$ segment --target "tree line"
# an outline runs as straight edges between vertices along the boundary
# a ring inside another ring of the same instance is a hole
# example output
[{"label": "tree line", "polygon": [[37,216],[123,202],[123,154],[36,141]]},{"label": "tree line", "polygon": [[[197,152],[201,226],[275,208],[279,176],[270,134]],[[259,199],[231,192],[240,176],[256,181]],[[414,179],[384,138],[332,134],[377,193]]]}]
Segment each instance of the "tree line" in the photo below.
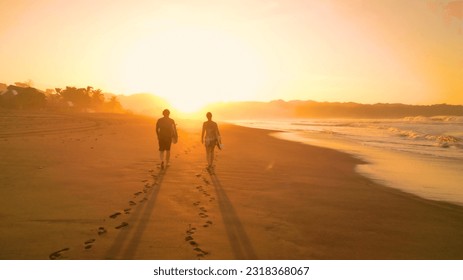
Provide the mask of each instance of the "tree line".
[{"label": "tree line", "polygon": [[7,86],[3,83],[3,91],[0,87],[0,108],[10,109],[33,110],[47,110],[66,111],[89,112],[107,112],[120,113],[125,111],[116,96],[111,96],[108,98],[104,95],[101,89],[95,89],[90,86],[83,88],[72,87],[49,89],[44,92],[32,87],[25,83],[14,83],[16,84]]}]

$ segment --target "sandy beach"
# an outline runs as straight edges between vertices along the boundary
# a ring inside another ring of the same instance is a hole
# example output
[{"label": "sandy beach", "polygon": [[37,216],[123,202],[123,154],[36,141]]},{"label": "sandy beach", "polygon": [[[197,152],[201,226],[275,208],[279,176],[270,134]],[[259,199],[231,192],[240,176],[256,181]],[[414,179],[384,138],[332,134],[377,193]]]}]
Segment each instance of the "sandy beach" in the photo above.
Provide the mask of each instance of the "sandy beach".
[{"label": "sandy beach", "polygon": [[73,259],[170,259],[177,260],[262,259],[463,259],[463,207],[427,200],[377,184],[355,172],[355,166],[363,163],[346,154],[334,150],[285,141],[270,136],[271,131],[240,127],[218,121],[225,149],[216,152],[216,166],[213,175],[206,171],[205,151],[200,142],[201,122],[176,119],[180,141],[172,147],[171,165],[164,170],[160,169],[154,128],[156,119],[131,115],[38,113],[0,111],[0,244],[0,260]]}]

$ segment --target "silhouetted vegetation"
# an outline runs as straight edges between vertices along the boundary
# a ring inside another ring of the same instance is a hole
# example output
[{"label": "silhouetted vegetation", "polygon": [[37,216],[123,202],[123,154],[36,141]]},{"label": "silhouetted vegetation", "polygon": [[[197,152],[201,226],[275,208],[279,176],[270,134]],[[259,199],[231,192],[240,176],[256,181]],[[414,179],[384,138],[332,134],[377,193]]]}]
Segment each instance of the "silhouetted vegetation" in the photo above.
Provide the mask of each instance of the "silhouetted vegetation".
[{"label": "silhouetted vegetation", "polygon": [[108,100],[100,89],[95,89],[92,87],[83,88],[71,87],[51,89],[44,92],[30,86],[30,83],[15,83],[15,85],[10,85],[0,84],[0,108],[26,110],[42,110],[65,111],[90,112],[107,112],[118,113],[125,112],[117,97],[112,95]]},{"label": "silhouetted vegetation", "polygon": [[4,93],[0,97],[0,106],[5,108],[12,109],[38,109],[46,107],[46,99],[45,95],[41,92],[34,88],[28,87],[22,87],[13,85],[9,85]]},{"label": "silhouetted vegetation", "polygon": [[[455,116],[463,116],[463,105],[436,104],[432,105],[412,105],[393,103],[364,104],[349,102],[343,103],[339,102],[291,101],[275,100],[270,102],[237,102],[213,104],[206,107],[204,111],[213,111],[216,118],[225,119],[265,119],[288,118],[400,118],[412,116],[423,116],[427,117],[440,115]],[[49,89],[44,92],[32,87],[32,82],[16,83],[12,85],[0,84],[0,108],[27,110],[71,111],[80,112],[106,112],[117,113],[128,112],[122,107],[121,102],[130,110],[142,114],[158,114],[162,108],[169,106],[166,101],[150,94],[139,94],[127,96],[104,95],[102,90],[91,87],[82,88],[72,87]]]}]

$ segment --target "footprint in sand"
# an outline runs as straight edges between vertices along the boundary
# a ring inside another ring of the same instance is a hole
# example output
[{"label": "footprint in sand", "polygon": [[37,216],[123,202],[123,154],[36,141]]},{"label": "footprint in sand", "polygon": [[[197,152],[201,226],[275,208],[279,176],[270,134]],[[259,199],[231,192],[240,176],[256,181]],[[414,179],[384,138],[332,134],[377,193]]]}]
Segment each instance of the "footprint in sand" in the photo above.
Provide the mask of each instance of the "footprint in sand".
[{"label": "footprint in sand", "polygon": [[189,229],[185,232],[189,235],[191,235],[195,233],[196,229],[196,227],[191,227],[191,223],[189,226]]},{"label": "footprint in sand", "polygon": [[207,218],[208,216],[208,215],[202,212],[200,212],[199,215],[201,218]]},{"label": "footprint in sand", "polygon": [[194,233],[196,229],[195,227],[192,228],[190,223],[189,227],[190,228],[186,231],[187,235],[185,238],[185,241],[189,243],[189,244],[193,246],[198,247],[198,243],[196,242],[192,236]]},{"label": "footprint in sand", "polygon": [[140,191],[133,194],[136,196],[137,196],[143,193]]},{"label": "footprint in sand", "polygon": [[84,242],[84,244],[91,244],[95,242],[96,240],[97,239],[92,239],[94,238],[90,239]]},{"label": "footprint in sand", "polygon": [[98,230],[98,235],[101,235],[107,233],[106,229],[103,227],[99,227]]},{"label": "footprint in sand", "polygon": [[83,247],[86,249],[90,249],[95,241],[97,240],[95,239],[90,239],[85,242],[84,243],[85,246]]},{"label": "footprint in sand", "polygon": [[125,209],[124,210],[125,215],[126,214],[130,214],[131,208],[127,208]]},{"label": "footprint in sand", "polygon": [[197,253],[198,252],[197,256],[200,257],[205,257],[203,256],[208,255],[208,252],[202,250],[201,248],[197,247],[194,249]]},{"label": "footprint in sand", "polygon": [[133,206],[137,204],[133,201],[129,201],[129,205]]},{"label": "footprint in sand", "polygon": [[200,201],[198,201],[192,204],[195,206],[198,206],[200,203]]},{"label": "footprint in sand", "polygon": [[209,220],[207,221],[206,222],[203,226],[204,227],[208,227],[212,225],[212,221]]},{"label": "footprint in sand", "polygon": [[122,214],[120,212],[116,212],[109,216],[110,218],[114,219],[118,216]]},{"label": "footprint in sand", "polygon": [[57,258],[61,257],[61,253],[66,251],[70,250],[69,248],[65,248],[58,251],[54,252],[53,253],[49,255],[49,259],[54,260],[59,259]]},{"label": "footprint in sand", "polygon": [[124,222],[123,221],[120,225],[115,227],[116,229],[120,229],[124,227],[128,226],[128,223]]}]

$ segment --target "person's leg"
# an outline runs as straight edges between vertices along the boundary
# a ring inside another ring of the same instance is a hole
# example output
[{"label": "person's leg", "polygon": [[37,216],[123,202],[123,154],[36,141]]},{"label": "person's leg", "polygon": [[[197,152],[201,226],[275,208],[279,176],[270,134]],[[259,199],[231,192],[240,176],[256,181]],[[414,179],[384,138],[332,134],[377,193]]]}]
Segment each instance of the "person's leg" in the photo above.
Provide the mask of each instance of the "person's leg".
[{"label": "person's leg", "polygon": [[170,150],[166,150],[166,165],[168,165],[170,160]]},{"label": "person's leg", "polygon": [[160,150],[160,154],[159,152],[160,155],[161,167],[165,166],[164,165],[164,157],[165,151],[164,150]]},{"label": "person's leg", "polygon": [[210,149],[210,164],[209,164],[211,168],[213,167],[214,157],[214,151],[215,145],[213,145]]},{"label": "person's leg", "polygon": [[165,161],[166,159],[166,165],[168,165],[170,160],[170,154],[171,154],[170,152],[171,148],[172,140],[171,138],[167,138],[166,140],[165,138],[165,148],[166,156]]},{"label": "person's leg", "polygon": [[211,168],[213,166],[214,156],[214,145],[209,145],[207,146],[206,147],[206,152],[207,156],[208,168]]},{"label": "person's leg", "polygon": [[159,145],[159,156],[161,164],[161,168],[164,168],[164,161],[165,149],[166,151],[165,146],[165,144],[162,138],[160,138],[158,139]]},{"label": "person's leg", "polygon": [[206,146],[206,156],[208,167],[208,169],[211,165],[211,158],[210,147],[208,146]]}]

